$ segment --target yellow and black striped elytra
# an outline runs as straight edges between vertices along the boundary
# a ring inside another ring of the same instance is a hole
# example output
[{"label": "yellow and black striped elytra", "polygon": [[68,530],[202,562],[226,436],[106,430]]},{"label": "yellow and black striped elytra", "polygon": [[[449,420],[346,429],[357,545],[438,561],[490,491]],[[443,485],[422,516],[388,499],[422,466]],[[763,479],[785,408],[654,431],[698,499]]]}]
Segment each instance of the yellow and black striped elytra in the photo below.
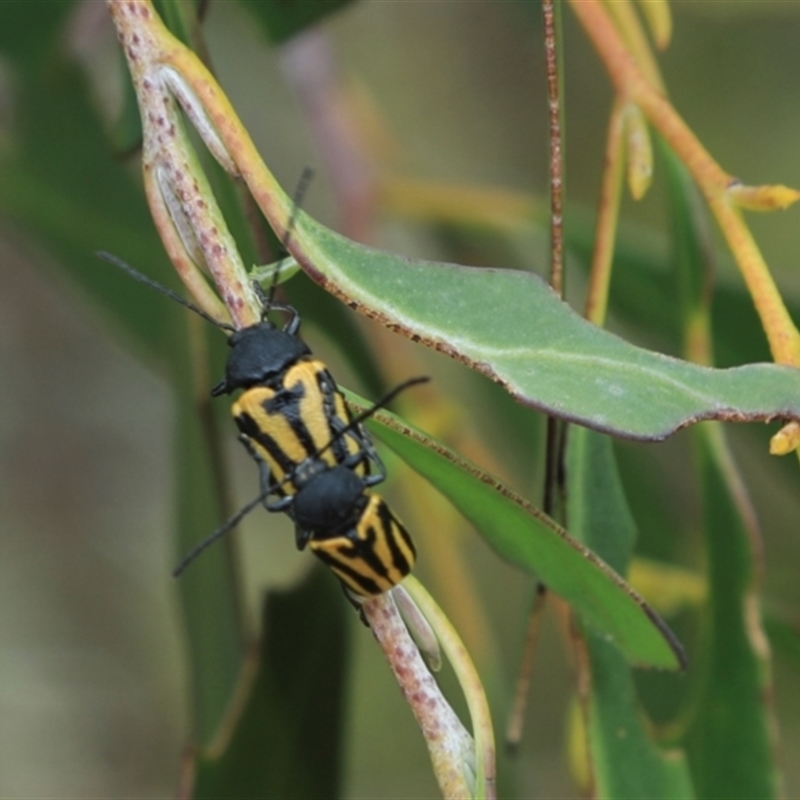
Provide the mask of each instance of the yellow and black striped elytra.
[{"label": "yellow and black striped elytra", "polygon": [[304,461],[320,456],[328,466],[343,464],[364,478],[371,473],[370,460],[380,468],[380,461],[368,435],[360,425],[352,426],[352,415],[332,376],[323,363],[314,359],[306,358],[291,366],[274,381],[248,388],[232,406],[232,412],[240,433],[240,438],[262,469],[262,492],[271,487],[279,497],[294,494],[296,488],[294,476],[301,473],[298,469]]},{"label": "yellow and black striped elytra", "polygon": [[[416,553],[409,534],[380,496],[368,490],[385,479],[385,469],[362,422],[404,389],[428,378],[415,378],[401,384],[365,412],[354,418],[330,373],[299,337],[300,316],[292,306],[265,302],[262,321],[239,331],[214,319],[199,308],[109,254],[99,255],[136,279],[169,296],[231,334],[224,378],[211,390],[214,397],[243,390],[231,407],[242,441],[260,468],[261,494],[192,550],[173,572],[177,576],[207,547],[231,529],[260,502],[270,511],[285,511],[295,522],[298,549],[308,548],[330,567],[351,595],[362,597],[377,595],[395,586],[413,569]],[[272,310],[287,314],[287,321],[281,329],[266,318]]]},{"label": "yellow and black striped elytra", "polygon": [[292,505],[292,513],[297,529],[297,543],[300,550],[306,546],[334,572],[349,593],[358,597],[374,596],[389,590],[402,581],[412,570],[416,557],[416,550],[408,532],[379,495],[367,492],[364,481],[345,466],[333,466],[315,475],[299,489]]},{"label": "yellow and black striped elytra", "polygon": [[[408,532],[380,495],[368,492],[370,487],[385,478],[384,465],[378,459],[378,474],[362,477],[343,462],[332,465],[322,460],[321,450],[316,456],[305,461],[290,478],[297,490],[291,502],[291,515],[295,522],[297,547],[301,550],[307,547],[331,569],[351,596],[366,597],[377,595],[391,589],[410,573],[415,563],[416,550]],[[410,379],[395,387],[371,407],[351,420],[350,426],[355,427],[405,389],[427,381],[426,376]]]},{"label": "yellow and black striped elytra", "polygon": [[348,591],[357,596],[375,596],[391,589],[402,581],[412,571],[416,558],[416,550],[408,532],[379,495],[373,493],[354,525],[336,535],[332,535],[329,531],[322,531],[309,540],[309,549],[331,569]]}]

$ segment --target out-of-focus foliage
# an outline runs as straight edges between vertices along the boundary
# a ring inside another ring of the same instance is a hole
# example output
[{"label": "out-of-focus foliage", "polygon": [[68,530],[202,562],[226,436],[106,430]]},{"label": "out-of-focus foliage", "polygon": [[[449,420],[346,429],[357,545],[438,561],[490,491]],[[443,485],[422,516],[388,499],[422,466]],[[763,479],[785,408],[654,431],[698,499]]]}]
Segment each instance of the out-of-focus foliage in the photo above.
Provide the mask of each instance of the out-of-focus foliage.
[{"label": "out-of-focus foliage", "polygon": [[[296,595],[266,604],[261,670],[252,674],[265,587],[294,587],[308,563],[273,517],[254,514],[241,561],[218,549],[199,560],[176,592],[168,573],[178,554],[168,531],[193,542],[213,528],[231,501],[217,471],[221,464],[237,499],[256,491],[252,465],[229,451],[208,452],[208,433],[236,445],[226,408],[211,413],[197,388],[212,385],[224,357],[221,335],[94,260],[93,251],[108,249],[174,287],[140,189],[137,156],[115,156],[138,141],[132,95],[102,3],[8,1],[0,4],[0,366],[3,378],[0,466],[4,520],[2,699],[0,795],[170,795],[179,782],[181,751],[188,741],[205,747],[194,790],[203,797],[238,779],[242,793],[303,796],[393,796],[430,796],[434,790],[413,726],[372,643],[326,573],[320,573]],[[422,205],[403,211],[378,190],[385,175],[423,176],[438,187],[482,184],[525,191],[543,207],[546,155],[540,24],[536,4],[210,3],[202,26],[184,33],[205,40],[213,67],[264,156],[290,193],[305,164],[323,165],[307,199],[308,212],[337,229],[354,201],[336,175],[335,164],[366,165],[371,242],[389,251],[441,261],[543,270],[547,257],[542,221],[481,228]],[[765,571],[761,588],[753,530],[716,434],[679,435],[665,445],[620,444],[573,430],[567,528],[621,573],[638,554],[707,574],[705,607],[694,598],[669,620],[690,653],[687,675],[633,671],[601,634],[591,630],[577,652],[595,681],[581,697],[589,727],[571,729],[573,740],[586,734],[600,796],[708,796],[734,788],[753,798],[777,793],[767,647],[758,622],[759,601],[765,609],[778,677],[774,690],[783,753],[796,751],[800,737],[800,683],[797,678],[797,463],[769,460],[764,426],[727,430],[762,524]],[[673,42],[661,60],[672,101],[720,161],[749,181],[798,185],[796,51],[800,14],[777,3],[676,3]],[[433,374],[435,392],[416,413],[418,423],[538,504],[542,428],[538,415],[472,372],[360,320],[301,276],[287,286],[315,351],[371,394],[408,374]],[[499,560],[427,489],[407,489],[402,465],[392,459],[388,489],[420,548],[420,572],[457,621],[490,686],[498,728],[504,719],[526,614],[528,577]],[[642,204],[625,203],[611,296],[612,327],[638,345],[681,357],[685,311],[676,261],[690,265],[699,248],[668,224],[665,207],[692,221],[677,192],[666,193],[666,165],[657,160],[653,189]],[[605,75],[570,14],[565,12],[569,296],[578,296],[592,240],[591,213],[600,174],[610,93]],[[562,751],[572,686],[565,665],[576,634],[547,615],[534,674],[529,731],[515,761],[500,760],[501,796],[574,796],[574,778],[591,781],[584,762],[570,775]],[[770,359],[751,302],[723,252],[718,253],[710,308],[716,364],[725,367]],[[344,6],[319,25],[342,77],[315,98],[299,74],[301,37],[272,50],[257,19],[281,42],[308,21],[265,21],[268,7],[318,14],[321,6]],[[796,244],[788,213],[748,219],[793,308]],[[108,343],[110,330],[155,368],[172,393]],[[331,118],[346,122],[358,160],[332,147]],[[237,232],[249,230],[231,189],[224,202]],[[799,767],[785,759],[786,794],[800,787]],[[592,406],[594,371],[586,369],[585,395],[570,399]],[[208,348],[208,373],[191,374],[196,352]],[[516,318],[497,308],[498,329],[514,328]],[[189,637],[176,612],[179,591],[187,611]],[[253,687],[243,718],[230,710]],[[355,651],[344,658],[348,617]],[[178,496],[178,524],[171,521],[172,494]],[[243,597],[235,569],[244,564]]]}]

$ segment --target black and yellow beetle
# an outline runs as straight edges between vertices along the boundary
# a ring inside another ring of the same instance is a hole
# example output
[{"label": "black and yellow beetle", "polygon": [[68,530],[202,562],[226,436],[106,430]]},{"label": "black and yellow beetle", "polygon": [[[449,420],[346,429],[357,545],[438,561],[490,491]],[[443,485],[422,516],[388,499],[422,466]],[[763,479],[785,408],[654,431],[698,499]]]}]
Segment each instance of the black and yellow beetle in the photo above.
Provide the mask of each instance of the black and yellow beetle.
[{"label": "black and yellow beetle", "polygon": [[[302,550],[307,547],[334,572],[351,598],[355,599],[378,595],[394,587],[412,570],[416,557],[416,550],[409,534],[381,496],[369,491],[371,487],[385,479],[385,470],[377,454],[373,452],[378,468],[373,474],[361,475],[353,467],[362,458],[358,452],[333,465],[323,456],[353,430],[362,430],[361,423],[406,388],[427,381],[427,376],[408,380],[393,389],[368,409],[354,418],[347,409],[348,423],[318,450],[311,453],[287,472],[280,483],[271,481],[263,492],[188,553],[172,574],[179,576],[197,556],[238,524],[254,508],[262,502],[270,512],[284,511],[294,520],[297,548]],[[291,485],[294,491],[270,502],[269,495],[280,494],[282,485]]]},{"label": "black and yellow beetle", "polygon": [[[231,349],[226,363],[225,376],[211,391],[212,397],[243,390],[231,408],[240,432],[240,439],[259,466],[262,492],[266,499],[271,493],[290,497],[296,490],[294,483],[286,480],[302,462],[322,451],[324,460],[331,466],[344,463],[373,485],[383,479],[383,467],[368,434],[360,425],[351,425],[352,417],[338,386],[325,365],[313,357],[309,348],[299,337],[300,316],[292,306],[272,302],[264,298],[261,322],[238,330],[215,319],[191,302],[137,271],[127,263],[108,253],[98,253],[100,257],[124,271],[132,277],[180,303],[220,328],[231,332],[228,342]],[[288,315],[284,327],[280,328],[266,317],[274,311]],[[373,465],[379,470],[372,478]]]},{"label": "black and yellow beetle", "polygon": [[321,448],[297,464],[283,479],[282,483],[292,485],[294,493],[269,502],[268,497],[277,493],[281,486],[272,484],[190,552],[172,573],[177,576],[203,551],[237,525],[253,508],[262,503],[271,511],[285,511],[295,522],[297,548],[302,550],[307,547],[334,572],[351,598],[361,598],[381,594],[398,584],[414,568],[416,550],[408,532],[380,496],[369,491],[370,487],[386,479],[383,464],[375,453],[378,470],[371,475],[360,475],[351,467],[358,454],[333,465],[323,457],[352,429],[361,430],[361,423],[408,387],[428,381],[428,377],[417,377],[400,384],[365,411],[353,418]]},{"label": "black and yellow beetle", "polygon": [[276,307],[292,315],[283,329],[277,329],[268,321],[237,331],[229,339],[231,350],[227,363],[225,378],[212,389],[213,396],[244,390],[231,409],[240,433],[240,438],[260,467],[262,492],[269,490],[282,496],[294,494],[296,487],[291,479],[286,481],[303,461],[324,450],[326,462],[331,466],[344,463],[365,478],[372,472],[370,461],[380,468],[380,462],[369,437],[361,426],[350,426],[351,414],[337,385],[324,363],[312,357],[309,347],[297,337],[300,319],[295,310],[287,306]]},{"label": "black and yellow beetle", "polygon": [[[165,294],[231,334],[225,377],[211,390],[214,397],[243,390],[231,408],[243,443],[259,465],[262,493],[193,549],[172,573],[177,576],[206,548],[234,527],[257,505],[263,503],[269,511],[285,511],[295,522],[298,549],[308,548],[331,568],[350,594],[362,597],[380,594],[398,584],[412,569],[417,554],[409,534],[380,496],[367,490],[385,479],[385,469],[361,422],[391,400],[400,390],[428,379],[418,377],[398,386],[359,417],[353,417],[336,383],[323,363],[313,357],[307,345],[298,336],[300,316],[292,306],[265,302],[262,322],[239,330],[218,321],[193,304],[144,275],[113,255],[99,252],[100,257],[128,273],[133,278]],[[286,313],[289,319],[283,328],[276,327],[265,315],[273,311]]]},{"label": "black and yellow beetle", "polygon": [[297,528],[297,542],[300,550],[306,546],[333,571],[351,596],[366,597],[377,595],[391,589],[410,573],[416,560],[416,551],[409,533],[378,494],[368,492],[364,480],[342,465],[328,468],[314,477],[296,493],[291,511]]},{"label": "black and yellow beetle", "polygon": [[[358,475],[345,461],[332,465],[322,458],[324,451],[336,445],[336,436],[321,450],[297,466],[293,473],[284,479],[294,485],[296,492],[293,497],[281,499],[266,506],[271,510],[287,510],[295,522],[297,547],[301,550],[307,547],[331,569],[351,596],[361,597],[378,595],[398,584],[412,570],[416,557],[416,550],[409,534],[380,495],[369,492],[370,487],[385,479],[384,467],[378,458],[378,472],[368,476]],[[407,388],[427,381],[428,377],[417,377],[400,384],[349,423],[350,427],[360,429],[361,422],[389,403],[396,395]]]}]

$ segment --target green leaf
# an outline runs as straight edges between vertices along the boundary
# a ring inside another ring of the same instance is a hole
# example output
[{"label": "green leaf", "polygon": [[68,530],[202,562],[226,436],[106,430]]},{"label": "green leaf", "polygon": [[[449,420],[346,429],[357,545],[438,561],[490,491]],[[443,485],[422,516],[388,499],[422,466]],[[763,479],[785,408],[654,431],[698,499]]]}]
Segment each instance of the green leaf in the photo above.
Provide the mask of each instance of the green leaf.
[{"label": "green leaf", "polygon": [[332,341],[336,342],[338,349],[346,358],[365,388],[374,396],[384,395],[386,388],[379,363],[379,356],[364,335],[357,316],[313,282],[305,279],[288,282],[286,291],[290,302],[303,314],[303,318],[325,333]]},{"label": "green leaf", "polygon": [[662,747],[651,739],[650,730],[637,701],[631,670],[616,650],[594,632],[585,632],[590,664],[591,682],[587,712],[590,755],[597,796],[617,800],[640,800],[644,798],[676,800],[695,796],[686,757],[682,750]]},{"label": "green leaf", "polygon": [[759,614],[754,550],[760,538],[744,487],[740,482],[719,427],[710,425],[699,428],[696,434],[702,477],[709,588],[709,606],[706,610],[703,631],[703,646],[698,658],[697,668],[702,678],[691,725],[685,738],[699,797],[731,797],[758,800],[780,796],[780,781],[775,759],[774,727],[770,705],[771,687],[768,650]]},{"label": "green leaf", "polygon": [[585,321],[560,300],[537,276],[521,271],[470,268],[458,265],[415,261],[357,244],[321,226],[305,214],[300,214],[292,242],[293,254],[313,279],[361,312],[422,343],[451,355],[502,384],[517,399],[548,413],[602,431],[636,439],[661,440],[682,427],[706,419],[747,421],[777,418],[800,419],[800,371],[767,363],[722,370],[703,367],[639,348]]},{"label": "green leaf", "polygon": [[[695,673],[699,679],[691,724],[684,738],[699,797],[773,798],[779,795],[779,778],[774,759],[773,724],[769,702],[771,695],[769,652],[760,616],[758,593],[758,562],[762,545],[755,515],[719,425],[700,425],[693,433],[698,455],[703,498],[708,594]],[[686,346],[712,359],[710,343],[701,336],[710,329],[709,318],[710,297],[707,289],[711,250],[706,213],[685,168],[666,146],[662,146],[669,180],[674,245]]]},{"label": "green leaf", "polygon": [[259,19],[271,41],[278,44],[317,22],[326,16],[348,4],[351,0],[242,0],[243,4]]},{"label": "green leaf", "polygon": [[218,758],[205,755],[198,759],[193,799],[234,797],[240,800],[258,800],[262,798],[333,799],[340,795],[346,657],[348,633],[345,615],[350,612],[336,582],[326,569],[316,568],[302,585],[291,593],[272,593],[266,597],[257,672],[224,752]]},{"label": "green leaf", "polygon": [[[631,662],[673,669],[681,665],[683,655],[680,645],[658,615],[607,565],[543,513],[509,490],[499,482],[443,445],[386,412],[379,412],[366,423],[370,430],[443,494],[478,530],[492,547],[504,558],[538,577],[563,598],[592,626],[614,642]],[[367,407],[366,402],[347,393],[348,401],[358,408]]]},{"label": "green leaf", "polygon": [[[598,797],[637,800],[641,798],[688,798],[694,796],[685,754],[678,750],[665,751],[652,740],[649,727],[637,700],[633,675],[618,651],[595,631],[585,630],[585,638],[591,682],[583,709],[587,726],[590,764]],[[568,487],[568,516],[573,533],[621,572],[625,572],[632,553],[636,532],[617,471],[611,440],[586,429],[574,428],[569,431],[567,465]]]}]

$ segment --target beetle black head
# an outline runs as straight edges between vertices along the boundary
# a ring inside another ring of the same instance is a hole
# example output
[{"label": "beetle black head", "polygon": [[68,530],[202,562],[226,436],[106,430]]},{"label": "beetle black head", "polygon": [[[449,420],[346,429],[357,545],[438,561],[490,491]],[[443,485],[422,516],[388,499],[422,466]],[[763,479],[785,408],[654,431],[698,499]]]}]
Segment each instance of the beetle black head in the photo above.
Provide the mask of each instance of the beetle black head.
[{"label": "beetle black head", "polygon": [[294,518],[299,529],[312,532],[323,531],[327,534],[334,535],[345,525],[355,525],[367,499],[363,479],[347,467],[336,466],[317,475],[296,493],[292,506]]},{"label": "beetle black head", "polygon": [[245,389],[267,381],[283,373],[286,369],[311,352],[307,345],[296,336],[283,330],[278,329],[267,320],[237,331],[228,339],[228,345],[232,348],[227,361],[225,378],[216,385],[211,392],[212,397],[231,393],[241,388]]}]

